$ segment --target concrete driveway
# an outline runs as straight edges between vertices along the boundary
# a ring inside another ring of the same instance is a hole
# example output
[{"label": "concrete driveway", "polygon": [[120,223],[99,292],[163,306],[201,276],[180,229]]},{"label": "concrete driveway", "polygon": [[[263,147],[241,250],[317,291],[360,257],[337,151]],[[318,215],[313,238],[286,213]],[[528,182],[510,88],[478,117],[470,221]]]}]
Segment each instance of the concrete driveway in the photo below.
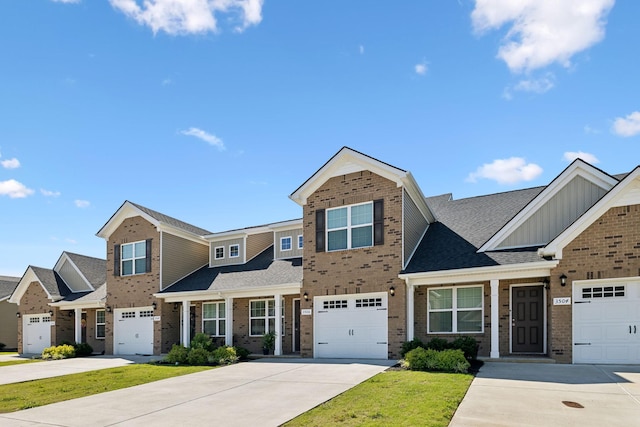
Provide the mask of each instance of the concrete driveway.
[{"label": "concrete driveway", "polygon": [[287,359],[263,359],[253,362],[248,362],[92,396],[7,414],[0,414],[0,425],[7,426],[173,426],[179,425],[277,426],[339,394],[393,365],[396,361]]},{"label": "concrete driveway", "polygon": [[579,365],[488,362],[482,367],[450,423],[450,427],[515,426],[598,426],[640,426],[640,365],[613,366],[609,365]]}]

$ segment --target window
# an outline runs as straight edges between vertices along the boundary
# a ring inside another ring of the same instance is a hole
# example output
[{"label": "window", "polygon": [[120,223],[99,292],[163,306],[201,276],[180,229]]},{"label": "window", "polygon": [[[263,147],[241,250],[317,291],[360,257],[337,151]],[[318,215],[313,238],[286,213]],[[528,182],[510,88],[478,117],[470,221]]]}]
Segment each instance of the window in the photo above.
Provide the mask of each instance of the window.
[{"label": "window", "polygon": [[365,298],[361,299],[356,299],[356,308],[380,307],[382,307],[382,298]]},{"label": "window", "polygon": [[121,253],[121,275],[124,276],[138,274],[142,274],[147,272],[147,252],[146,250],[147,244],[146,240],[138,242],[125,244],[120,245]]},{"label": "window", "polygon": [[220,246],[221,247],[216,247],[214,250],[215,255],[215,259],[223,259],[224,257],[224,247]]},{"label": "window", "polygon": [[290,237],[284,237],[280,239],[280,250],[283,251],[288,251],[292,249],[292,238]]},{"label": "window", "polygon": [[430,289],[428,293],[428,329],[429,333],[451,333],[482,332],[483,306],[483,286],[473,286],[471,287],[442,288]]},{"label": "window", "polygon": [[135,318],[136,316],[136,312],[134,311],[129,311],[127,312],[122,312],[121,317],[122,319],[129,318]]},{"label": "window", "polygon": [[303,239],[303,235],[298,235],[298,249],[303,249],[303,245],[304,241]]},{"label": "window", "polygon": [[346,300],[329,300],[327,301],[323,301],[323,309],[337,309],[348,308],[348,301]]},{"label": "window", "polygon": [[[256,300],[250,301],[250,311],[249,315],[250,321],[250,336],[261,336],[268,332],[275,332],[275,299],[265,299],[263,300]],[[284,301],[281,305],[282,310],[281,315],[282,322],[284,322]],[[284,334],[284,323],[281,329]]]},{"label": "window", "polygon": [[95,338],[98,339],[104,339],[105,337],[105,310],[97,310],[96,313],[96,327]]},{"label": "window", "polygon": [[328,250],[331,251],[373,246],[373,203],[369,202],[364,204],[354,205],[327,210],[327,234]]},{"label": "window", "polygon": [[229,248],[229,256],[230,258],[234,258],[239,256],[239,245],[237,244],[233,245],[230,245]]},{"label": "window", "polygon": [[203,332],[211,336],[225,336],[226,320],[226,306],[225,302],[218,302],[214,303],[203,303]]},{"label": "window", "polygon": [[606,298],[625,297],[625,286],[623,285],[621,286],[603,286],[587,288],[582,288],[582,298],[586,299],[597,298]]},{"label": "window", "polygon": [[150,317],[154,317],[154,311],[152,310],[142,310],[144,311],[140,311],[139,317],[141,318]]}]

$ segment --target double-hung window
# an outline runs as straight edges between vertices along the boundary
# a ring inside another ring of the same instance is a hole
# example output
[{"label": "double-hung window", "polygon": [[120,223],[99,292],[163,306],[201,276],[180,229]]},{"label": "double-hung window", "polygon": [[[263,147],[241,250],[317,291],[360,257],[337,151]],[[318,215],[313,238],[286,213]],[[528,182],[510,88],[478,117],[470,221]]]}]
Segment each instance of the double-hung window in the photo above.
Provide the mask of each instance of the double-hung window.
[{"label": "double-hung window", "polygon": [[473,286],[429,289],[428,294],[428,329],[429,333],[463,333],[482,332],[483,306],[483,287],[481,286]]},{"label": "double-hung window", "polygon": [[214,257],[216,260],[221,259],[222,259],[225,257],[224,252],[224,247],[222,246],[218,246],[220,247],[215,247],[214,252]]},{"label": "double-hung window", "polygon": [[146,258],[147,254],[146,251],[147,241],[141,241],[139,242],[123,244],[120,246],[121,252],[121,275],[124,276],[138,274],[146,273]]},{"label": "double-hung window", "polygon": [[[250,319],[250,336],[261,336],[269,332],[275,332],[275,323],[276,319],[275,306],[275,299],[265,299],[261,300],[254,300],[250,301],[250,311],[249,315]],[[281,305],[281,322],[284,322],[284,302]],[[284,324],[281,329],[284,334]]]},{"label": "double-hung window", "polygon": [[303,249],[304,243],[303,235],[298,235],[298,249]]},{"label": "double-hung window", "polygon": [[229,245],[229,256],[230,258],[234,258],[239,257],[239,244]]},{"label": "double-hung window", "polygon": [[226,306],[225,302],[217,302],[215,303],[203,303],[203,332],[211,336],[225,336],[226,320]]},{"label": "double-hung window", "polygon": [[104,339],[105,337],[105,327],[106,323],[105,318],[105,310],[97,310],[96,313],[96,327],[95,338],[98,339]]},{"label": "double-hung window", "polygon": [[346,206],[327,210],[327,249],[331,251],[373,246],[373,203],[370,202],[362,204]]}]

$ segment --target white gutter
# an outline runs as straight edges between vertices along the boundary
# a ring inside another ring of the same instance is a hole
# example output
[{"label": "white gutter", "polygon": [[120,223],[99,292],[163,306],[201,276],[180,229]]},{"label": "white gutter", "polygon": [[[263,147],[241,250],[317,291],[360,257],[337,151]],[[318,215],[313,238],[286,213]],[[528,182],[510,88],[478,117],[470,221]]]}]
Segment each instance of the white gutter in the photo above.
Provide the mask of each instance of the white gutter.
[{"label": "white gutter", "polygon": [[266,288],[264,287],[251,288],[239,290],[214,290],[190,291],[166,293],[161,293],[153,294],[154,298],[163,299],[166,303],[176,302],[180,302],[184,300],[195,301],[199,301],[211,299],[240,298],[258,297],[265,296],[271,296],[275,294],[299,294],[301,287],[301,283],[289,283]]}]

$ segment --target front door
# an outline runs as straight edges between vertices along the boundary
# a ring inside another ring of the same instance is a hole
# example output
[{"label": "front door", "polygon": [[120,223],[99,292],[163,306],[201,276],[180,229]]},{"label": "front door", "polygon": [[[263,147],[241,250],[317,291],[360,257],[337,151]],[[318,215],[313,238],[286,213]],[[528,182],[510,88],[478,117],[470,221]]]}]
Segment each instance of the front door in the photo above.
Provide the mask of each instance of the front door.
[{"label": "front door", "polygon": [[544,353],[543,343],[544,331],[543,286],[521,286],[512,288],[512,353]]},{"label": "front door", "polygon": [[293,304],[294,302],[293,317],[294,321],[293,322],[294,331],[293,338],[293,352],[295,353],[300,352],[300,299],[294,299]]}]

